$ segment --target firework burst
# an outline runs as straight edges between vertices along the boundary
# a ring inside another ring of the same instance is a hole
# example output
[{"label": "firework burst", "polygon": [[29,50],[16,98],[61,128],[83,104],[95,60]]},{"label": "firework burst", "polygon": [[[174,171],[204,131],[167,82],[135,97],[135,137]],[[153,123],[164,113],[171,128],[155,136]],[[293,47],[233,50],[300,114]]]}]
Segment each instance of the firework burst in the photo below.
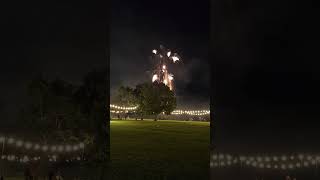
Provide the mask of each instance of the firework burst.
[{"label": "firework burst", "polygon": [[157,82],[163,83],[169,87],[171,91],[172,89],[173,91],[173,83],[174,77],[173,79],[173,74],[170,74],[168,70],[168,65],[171,63],[175,63],[181,60],[177,53],[173,53],[169,50],[160,45],[160,49],[156,50],[158,49],[151,50],[154,55],[154,59],[156,59],[157,63],[156,67],[155,68],[154,73],[152,77],[152,82],[158,81]]}]

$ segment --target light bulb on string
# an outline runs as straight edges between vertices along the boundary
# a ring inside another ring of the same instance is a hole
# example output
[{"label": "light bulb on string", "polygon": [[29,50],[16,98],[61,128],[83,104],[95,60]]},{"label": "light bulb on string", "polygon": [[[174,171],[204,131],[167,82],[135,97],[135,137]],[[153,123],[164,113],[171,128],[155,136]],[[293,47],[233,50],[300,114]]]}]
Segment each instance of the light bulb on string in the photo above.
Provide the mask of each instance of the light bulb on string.
[{"label": "light bulb on string", "polygon": [[35,144],[34,149],[35,150],[39,150],[40,149],[40,145],[39,144]]},{"label": "light bulb on string", "polygon": [[76,145],[74,145],[73,148],[74,151],[76,151],[80,148]]},{"label": "light bulb on string", "polygon": [[294,160],[294,156],[290,156],[290,159],[293,160]]},{"label": "light bulb on string", "polygon": [[32,146],[33,145],[29,142],[27,142],[26,141],[25,146],[26,149],[30,149]]},{"label": "light bulb on string", "polygon": [[246,157],[244,156],[240,156],[240,161],[245,161],[246,159]]},{"label": "light bulb on string", "polygon": [[8,144],[13,144],[15,140],[13,139],[15,138],[10,137],[8,140]]},{"label": "light bulb on string", "polygon": [[65,145],[67,146],[65,148],[67,152],[70,152],[72,149],[73,148],[69,145]]},{"label": "light bulb on string", "polygon": [[257,157],[257,161],[260,162],[262,161],[262,157]]},{"label": "light bulb on string", "polygon": [[274,156],[273,159],[273,161],[278,161],[278,157]]},{"label": "light bulb on string", "polygon": [[48,150],[48,146],[47,145],[43,145],[41,149],[42,149],[42,151],[46,152]]},{"label": "light bulb on string", "polygon": [[237,159],[234,159],[233,162],[235,164],[238,162]]},{"label": "light bulb on string", "polygon": [[284,154],[281,158],[282,161],[286,161],[287,159],[287,158]]},{"label": "light bulb on string", "polygon": [[215,153],[213,156],[212,154],[212,159],[215,160],[217,159],[217,155]]},{"label": "light bulb on string", "polygon": [[82,141],[79,145],[80,148],[83,149],[84,149],[85,146],[83,142]]},{"label": "light bulb on string", "polygon": [[19,140],[17,142],[16,140],[16,145],[17,147],[21,147],[23,145],[23,141]]},{"label": "light bulb on string", "polygon": [[268,157],[265,157],[265,161],[268,162],[270,162],[270,157],[266,156]]},{"label": "light bulb on string", "polygon": [[57,148],[56,146],[51,146],[50,150],[53,152],[55,152]]},{"label": "light bulb on string", "polygon": [[58,146],[58,151],[61,152],[63,151],[63,146],[61,145]]},{"label": "light bulb on string", "polygon": [[219,159],[224,159],[224,154],[219,154]]}]

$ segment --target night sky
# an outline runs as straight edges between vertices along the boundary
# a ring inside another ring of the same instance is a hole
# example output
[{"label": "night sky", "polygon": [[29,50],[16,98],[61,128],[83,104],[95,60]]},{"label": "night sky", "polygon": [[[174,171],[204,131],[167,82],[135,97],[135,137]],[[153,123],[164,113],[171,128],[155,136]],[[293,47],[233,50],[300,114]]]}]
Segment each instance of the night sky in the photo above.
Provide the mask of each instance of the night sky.
[{"label": "night sky", "polygon": [[58,3],[51,1],[50,2],[36,3],[28,2],[17,5],[8,3],[1,15],[1,28],[2,32],[0,36],[1,48],[1,53],[0,80],[1,84],[0,95],[0,103],[1,123],[6,122],[13,121],[15,117],[15,111],[20,104],[24,102],[25,94],[25,84],[29,80],[38,72],[42,72],[44,76],[50,79],[58,77],[73,83],[80,83],[84,75],[95,68],[101,68],[106,67],[108,63],[107,54],[107,41],[108,30],[107,7],[100,4],[86,3],[82,4],[79,2],[75,3]]},{"label": "night sky", "polygon": [[221,1],[213,5],[212,32],[213,30],[212,52],[213,68],[212,66],[213,91],[212,102],[214,114],[213,124],[214,128],[214,136],[213,141],[218,151],[255,153],[262,152],[319,152],[320,146],[318,142],[320,122],[320,91],[319,86],[320,80],[318,44],[319,44],[319,29],[317,23],[316,8],[312,8],[310,4],[291,1],[243,1],[239,2],[233,1]]},{"label": "night sky", "polygon": [[151,81],[152,74],[150,72],[153,68],[150,58],[153,49],[159,48],[160,44],[179,54],[182,60],[182,63],[169,66],[174,75],[175,81],[176,93],[178,97],[178,106],[192,109],[209,108],[210,96],[210,84],[209,49],[209,1],[200,1],[196,3],[192,2],[172,1],[167,0],[159,2],[149,1],[133,1],[125,0],[116,1],[112,1],[112,10],[110,32],[111,39],[110,44],[111,47],[110,52],[110,81],[111,95],[115,95],[117,88],[121,85],[126,85],[134,87],[136,84],[148,81]]}]

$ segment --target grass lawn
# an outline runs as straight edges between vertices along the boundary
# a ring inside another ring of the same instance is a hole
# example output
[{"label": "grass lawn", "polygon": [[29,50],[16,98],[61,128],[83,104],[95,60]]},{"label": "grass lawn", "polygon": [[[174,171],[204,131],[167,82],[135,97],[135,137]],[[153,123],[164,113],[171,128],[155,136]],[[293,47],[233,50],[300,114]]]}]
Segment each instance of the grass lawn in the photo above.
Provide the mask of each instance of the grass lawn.
[{"label": "grass lawn", "polygon": [[177,180],[181,179],[185,180],[192,179],[198,180],[209,179],[209,153],[210,131],[208,122],[197,122],[162,120],[156,122],[149,120],[140,121],[130,120],[111,120],[111,179],[115,180],[120,179],[141,180],[145,179],[149,180],[158,179]]}]

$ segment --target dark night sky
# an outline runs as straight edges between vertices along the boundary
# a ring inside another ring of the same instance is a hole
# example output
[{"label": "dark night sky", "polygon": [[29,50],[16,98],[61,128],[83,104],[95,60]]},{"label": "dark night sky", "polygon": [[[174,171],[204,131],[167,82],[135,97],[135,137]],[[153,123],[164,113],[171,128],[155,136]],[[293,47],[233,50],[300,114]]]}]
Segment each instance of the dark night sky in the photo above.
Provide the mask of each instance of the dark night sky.
[{"label": "dark night sky", "polygon": [[311,4],[289,1],[240,1],[221,1],[213,6],[215,17],[212,22],[212,26],[215,33],[212,47],[213,55],[213,92],[212,101],[215,114],[214,124],[215,128],[213,140],[218,150],[234,152],[246,151],[257,152],[297,152],[301,151],[308,152],[319,151],[320,146],[318,142],[320,122],[320,93],[319,85],[320,81],[319,60],[319,30],[317,23],[316,8],[311,7]]},{"label": "dark night sky", "polygon": [[108,63],[106,53],[107,37],[108,29],[107,8],[99,4],[88,3],[82,4],[78,2],[74,4],[50,2],[32,4],[31,2],[17,6],[9,3],[2,12],[1,19],[1,28],[2,32],[0,37],[2,53],[1,51],[0,81],[1,83],[0,97],[1,111],[2,117],[0,121],[12,121],[14,117],[12,110],[19,106],[24,100],[25,84],[35,73],[41,72],[50,79],[58,77],[74,83],[79,83],[85,74],[95,68],[99,68],[106,67]]},{"label": "dark night sky", "polygon": [[209,36],[209,1],[200,1],[196,3],[189,1],[163,1],[155,3],[154,1],[137,1],[121,0],[112,2],[111,30],[110,53],[110,69],[111,93],[114,94],[117,88],[121,85],[127,85],[134,86],[139,83],[151,80],[152,75],[147,72],[153,69],[149,57],[152,53],[152,49],[158,48],[160,44],[176,52],[182,56],[182,64],[171,66],[175,79],[175,83],[179,106],[185,106],[191,108],[196,108],[195,103],[200,108],[208,108],[210,96],[210,67],[208,66]]}]

